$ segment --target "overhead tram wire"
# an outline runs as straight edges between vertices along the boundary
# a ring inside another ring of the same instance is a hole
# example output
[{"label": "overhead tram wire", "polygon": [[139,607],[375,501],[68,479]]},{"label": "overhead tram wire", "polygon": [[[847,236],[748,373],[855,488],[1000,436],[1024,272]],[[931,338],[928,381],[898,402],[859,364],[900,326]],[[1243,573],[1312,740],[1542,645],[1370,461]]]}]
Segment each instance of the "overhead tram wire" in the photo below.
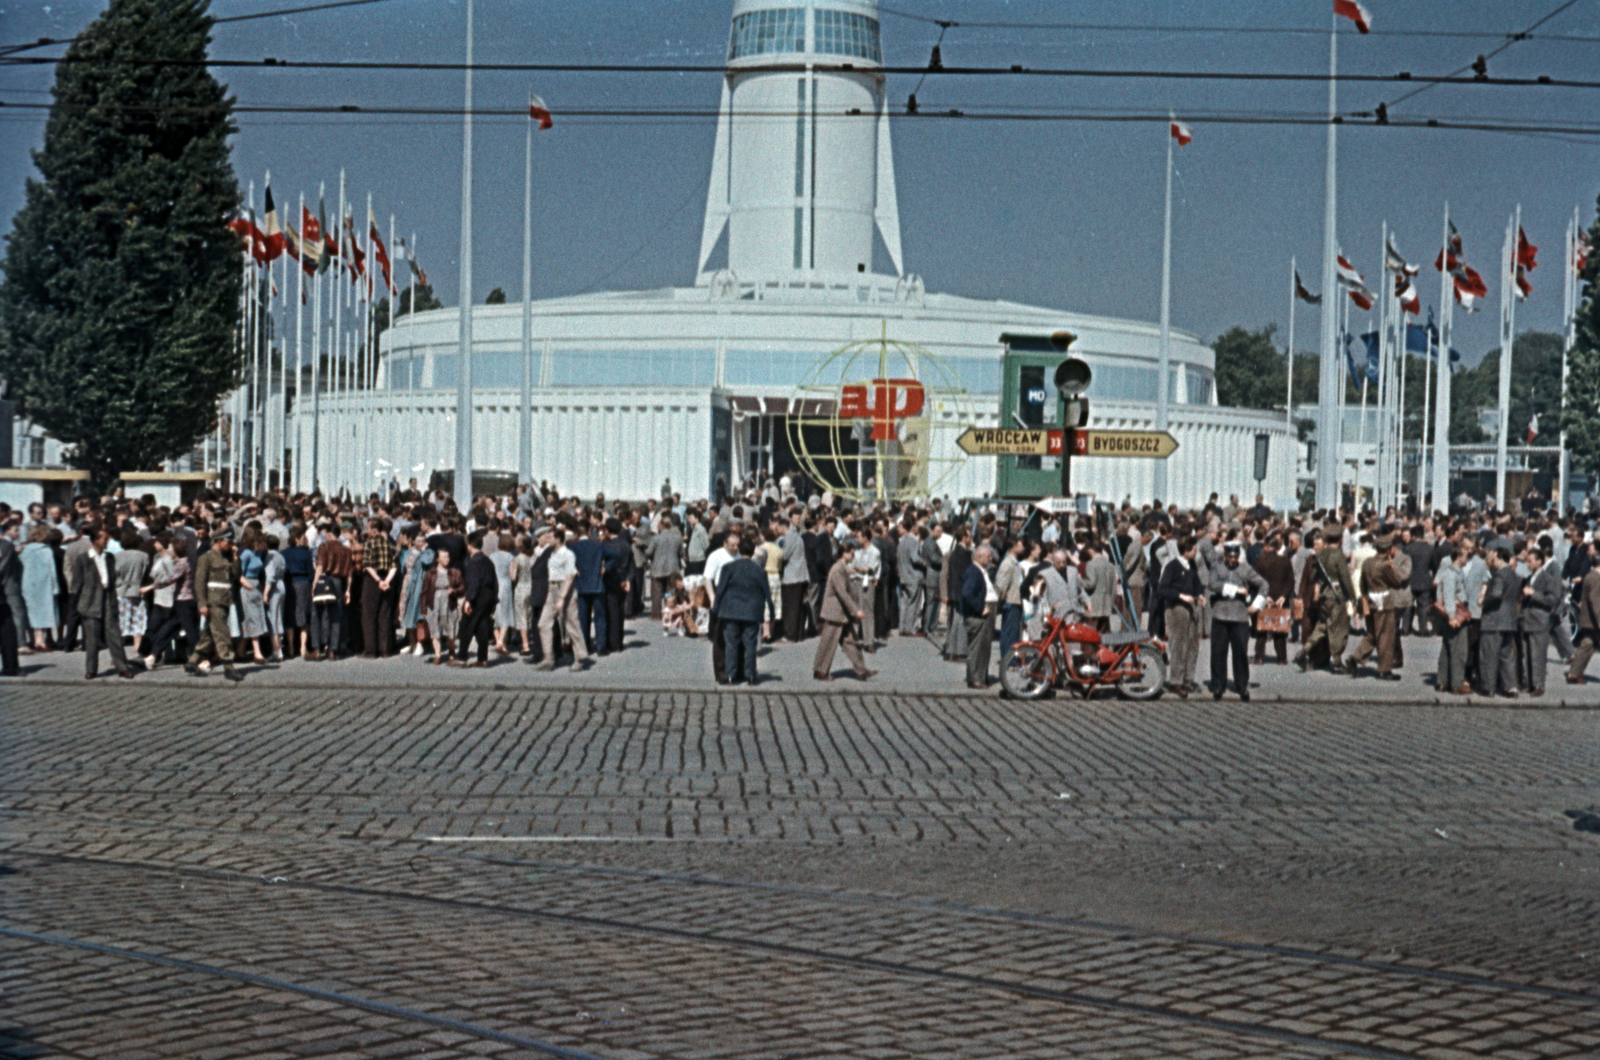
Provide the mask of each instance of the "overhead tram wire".
[{"label": "overhead tram wire", "polygon": [[[1470,70],[1478,70],[1481,66],[1485,67],[1474,80],[1486,80],[1486,60],[1503,52],[1514,44],[1530,39],[1533,31],[1576,4],[1579,0],[1567,0],[1536,21],[1524,31],[1506,35],[1505,41],[1498,47],[1480,56],[1475,60],[1451,72],[1448,77],[1457,77]],[[1351,112],[1357,116],[1375,116],[1380,123],[1388,123],[1388,108],[1405,102],[1436,86],[1436,81],[1421,86],[1397,98],[1393,103],[1381,101],[1373,111]]]},{"label": "overhead tram wire", "polygon": [[[292,8],[287,8],[242,15],[212,18],[213,25],[316,12],[326,10],[389,2],[389,0],[332,0],[334,1]],[[67,38],[59,39],[41,38],[35,42],[12,45],[0,45],[0,58],[41,47],[56,45],[71,45],[77,38]]]},{"label": "overhead tram wire", "polygon": [[[879,5],[878,12],[910,20],[954,28],[970,28],[1089,32],[1232,34],[1294,35],[1320,37],[1328,32],[1326,27],[1187,25],[1165,26],[1104,23],[1060,23],[977,20],[952,20],[911,13]],[[1600,36],[1578,35],[1533,35],[1530,30],[1517,34],[1488,31],[1410,30],[1371,30],[1370,36],[1504,40],[1538,39],[1542,41],[1580,43],[1600,43]]]},{"label": "overhead tram wire", "polygon": [[[897,121],[944,120],[975,122],[1081,122],[1095,124],[1146,124],[1171,120],[1166,112],[1118,114],[1088,111],[1064,111],[1053,113],[1030,111],[969,112],[958,109],[928,110],[915,115],[897,115]],[[1551,134],[1600,138],[1600,125],[1424,118],[1388,121],[1385,128]],[[245,105],[233,105],[232,114],[324,115],[355,117],[419,116],[460,118],[466,115],[461,107],[429,107],[334,105]],[[566,119],[610,118],[700,122],[715,121],[723,112],[715,108],[607,108],[566,108],[560,112]],[[1320,127],[1330,123],[1326,116],[1283,114],[1248,115],[1203,112],[1185,116],[1192,123],[1212,125]],[[136,113],[209,111],[217,108],[158,105],[122,105],[113,109]],[[526,118],[526,109],[472,108],[474,118]],[[0,115],[25,111],[48,111],[66,104],[38,103],[0,103]],[[877,121],[877,112],[818,114],[820,120],[849,121]],[[740,110],[735,116],[792,120],[793,110]],[[1332,123],[1355,128],[1378,128],[1376,122],[1352,122],[1341,116],[1331,119]],[[105,111],[113,108],[97,104],[76,109]]]},{"label": "overhead tram wire", "polygon": [[[1396,74],[1349,74],[1150,70],[1046,67],[1034,69],[1015,63],[1010,66],[881,66],[872,68],[875,73],[892,75],[1096,79],[1152,79],[1198,81],[1324,83],[1331,80],[1344,83],[1422,83],[1486,87],[1518,87],[1600,89],[1600,81],[1554,78],[1547,75],[1517,78],[1438,76],[1419,77],[1405,70]],[[93,62],[105,66],[161,66],[272,70],[346,70],[357,71],[496,72],[726,74],[726,64],[555,63],[384,62],[380,61],[252,59],[214,59],[194,60],[152,59],[104,60],[91,57],[0,57],[0,67]],[[780,73],[810,70],[851,73],[861,69],[851,62],[831,63],[776,63],[762,69]]]}]

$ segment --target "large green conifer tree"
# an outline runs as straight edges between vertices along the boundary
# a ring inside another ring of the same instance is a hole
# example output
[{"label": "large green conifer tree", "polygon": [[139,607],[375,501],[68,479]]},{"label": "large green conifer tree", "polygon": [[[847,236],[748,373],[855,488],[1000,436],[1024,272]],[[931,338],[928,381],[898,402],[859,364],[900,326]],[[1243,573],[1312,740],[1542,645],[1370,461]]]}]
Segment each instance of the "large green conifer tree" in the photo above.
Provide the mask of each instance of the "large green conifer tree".
[{"label": "large green conifer tree", "polygon": [[23,413],[69,446],[69,459],[105,487],[123,470],[146,470],[190,450],[215,424],[218,398],[235,384],[239,360],[234,337],[241,283],[239,240],[225,225],[240,196],[229,157],[232,100],[204,66],[211,24],[207,0],[111,0],[105,12],[77,37],[59,66],[43,146],[33,157],[41,179],[28,181],[25,202],[7,239],[0,299],[0,369]]},{"label": "large green conifer tree", "polygon": [[1595,480],[1600,479],[1600,299],[1596,281],[1600,276],[1600,213],[1589,230],[1589,249],[1586,265],[1580,275],[1575,344],[1568,360],[1569,369],[1562,423],[1573,465]]}]

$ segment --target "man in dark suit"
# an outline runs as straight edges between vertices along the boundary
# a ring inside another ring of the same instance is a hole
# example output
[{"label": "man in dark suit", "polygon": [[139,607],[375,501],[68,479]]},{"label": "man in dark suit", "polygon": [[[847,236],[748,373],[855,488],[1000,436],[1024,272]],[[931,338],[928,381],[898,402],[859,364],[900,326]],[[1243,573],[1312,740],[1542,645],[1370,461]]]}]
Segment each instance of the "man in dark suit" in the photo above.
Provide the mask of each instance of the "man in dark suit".
[{"label": "man in dark suit", "polygon": [[12,521],[0,530],[0,676],[19,676],[19,629],[26,618],[21,587],[21,561],[16,546],[16,538],[20,527],[18,521]]},{"label": "man in dark suit", "polygon": [[739,657],[742,649],[744,659],[744,680],[753,686],[758,683],[757,666],[761,624],[764,617],[776,621],[777,617],[766,573],[753,559],[757,541],[754,533],[747,533],[738,540],[738,557],[722,567],[715,590],[713,616],[720,624],[723,638],[727,684],[739,682]]},{"label": "man in dark suit", "polygon": [[600,541],[580,532],[580,536],[569,544],[578,571],[575,588],[578,598],[578,618],[588,653],[592,655],[604,648],[608,641],[605,602],[606,591],[603,578],[604,548]]},{"label": "man in dark suit", "polygon": [[74,558],[73,597],[72,610],[79,618],[85,637],[85,678],[92,681],[97,675],[99,654],[102,644],[110,650],[112,661],[119,676],[130,679],[134,676],[123,649],[117,600],[114,556],[106,552],[110,533],[103,524],[91,524],[83,532],[90,545]]},{"label": "man in dark suit", "polygon": [[[535,558],[527,576],[529,580],[529,628],[532,633],[530,640],[531,653],[529,661],[536,664],[544,662],[545,657],[542,640],[537,631],[537,625],[548,597],[549,587],[549,567],[552,554],[554,534],[551,526],[545,524],[535,531],[536,547]],[[560,653],[559,640],[552,640],[556,656]]]},{"label": "man in dark suit", "polygon": [[[482,553],[483,531],[477,529],[466,540],[468,558],[464,572],[462,616],[458,633],[458,653],[452,664],[459,666],[486,667],[495,608],[498,602],[498,579],[493,563]],[[474,635],[478,642],[478,658],[468,663],[469,648]]]},{"label": "man in dark suit", "polygon": [[635,579],[632,549],[624,534],[621,521],[613,516],[605,521],[601,534],[603,553],[603,578],[605,594],[605,637],[598,654],[605,655],[622,651],[624,631],[624,606]]},{"label": "man in dark suit", "polygon": [[1522,581],[1512,564],[1511,549],[1502,546],[1490,549],[1486,557],[1491,574],[1483,596],[1479,654],[1479,673],[1484,695],[1494,696],[1498,693],[1509,698],[1517,697],[1516,639],[1520,618]]}]

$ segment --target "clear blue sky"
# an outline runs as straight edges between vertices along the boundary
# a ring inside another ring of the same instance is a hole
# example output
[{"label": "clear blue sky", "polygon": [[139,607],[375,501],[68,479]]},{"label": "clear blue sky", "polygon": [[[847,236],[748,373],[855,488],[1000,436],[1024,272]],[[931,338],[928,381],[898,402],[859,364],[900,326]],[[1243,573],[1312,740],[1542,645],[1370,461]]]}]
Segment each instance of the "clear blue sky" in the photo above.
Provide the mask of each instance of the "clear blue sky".
[{"label": "clear blue sky", "polygon": [[[1151,320],[1159,313],[1163,126],[898,120],[893,129],[906,263],[933,290]],[[1324,149],[1323,128],[1206,125],[1202,111],[1324,111],[1322,84],[930,78],[918,94],[923,108],[1167,109],[1191,118],[1195,142],[1180,151],[1175,210],[1173,323],[1208,340],[1231,325],[1286,324],[1288,258],[1297,254],[1307,284],[1320,287]],[[713,122],[562,118],[562,107],[673,105],[715,108],[717,75],[482,74],[477,79],[478,106],[520,107],[531,87],[557,112],[557,127],[536,139],[535,296],[692,283],[714,127]],[[1346,127],[1340,138],[1340,234],[1347,253],[1369,278],[1377,272],[1381,223],[1387,218],[1405,255],[1432,261],[1447,198],[1473,263],[1497,290],[1496,258],[1508,212],[1521,201],[1525,228],[1542,253],[1533,298],[1519,309],[1519,329],[1559,326],[1561,239],[1575,204],[1590,224],[1600,183],[1600,140],[1521,134]],[[402,232],[416,231],[421,258],[445,303],[456,300],[461,125],[457,118],[242,115],[235,156],[241,186],[271,169],[277,202],[288,207],[345,168],[359,212],[370,189],[384,228],[392,211]],[[728,0],[478,0],[479,62],[719,62],[727,45]],[[955,27],[943,39],[944,63],[1320,73],[1327,68],[1327,33],[1288,34]],[[455,0],[390,0],[368,6],[218,26],[214,57],[460,61],[466,8]],[[1157,3],[1152,0],[893,0],[897,12],[967,21],[1326,29],[1332,0]],[[522,121],[491,118],[478,123],[475,301],[498,284],[514,296],[520,287]],[[220,71],[241,102],[459,105],[460,73]],[[1441,87],[1391,109],[1394,116],[1587,122],[1600,101],[1597,90]],[[1558,6],[1561,0],[1365,0],[1378,29],[1502,33],[1522,29]],[[1597,41],[1522,41],[1490,61],[1494,75],[1593,78],[1600,67],[1600,2],[1582,0],[1539,30]],[[1449,73],[1498,40],[1341,33],[1342,73]],[[103,9],[100,2],[0,3],[0,43],[73,34]],[[0,223],[9,227],[31,167],[24,149],[40,144],[42,116],[0,114]],[[881,21],[888,64],[925,64],[938,27],[885,12]],[[49,68],[0,68],[0,101],[47,101]],[[1458,323],[1457,344],[1472,362],[1495,342],[1495,308]],[[1398,94],[1392,86],[1342,85],[1341,109],[1363,109]],[[213,0],[219,17],[297,5],[304,0]],[[1315,348],[1315,310],[1301,309],[1296,346]],[[902,104],[915,79],[894,76],[890,96]],[[1438,301],[1437,273],[1422,274],[1425,301]]]}]

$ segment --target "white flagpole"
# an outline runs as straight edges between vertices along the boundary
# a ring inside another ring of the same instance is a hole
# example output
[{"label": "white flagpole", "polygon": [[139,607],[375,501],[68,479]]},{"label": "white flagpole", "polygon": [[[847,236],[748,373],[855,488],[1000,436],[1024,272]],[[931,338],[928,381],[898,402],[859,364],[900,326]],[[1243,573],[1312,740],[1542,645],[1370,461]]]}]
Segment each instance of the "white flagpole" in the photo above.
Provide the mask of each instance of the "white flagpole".
[{"label": "white flagpole", "polygon": [[1338,297],[1336,266],[1337,191],[1336,178],[1337,163],[1336,116],[1337,80],[1337,36],[1338,16],[1334,13],[1330,33],[1328,99],[1328,122],[1326,142],[1324,241],[1322,290],[1324,302],[1321,320],[1318,431],[1319,445],[1316,484],[1316,507],[1333,511],[1339,507],[1342,454],[1342,418],[1343,370],[1339,363],[1342,351],[1335,347],[1342,337],[1336,335],[1340,306],[1328,302]]},{"label": "white flagpole", "polygon": [[1388,499],[1387,467],[1390,447],[1388,443],[1390,402],[1392,379],[1388,362],[1387,327],[1388,298],[1386,292],[1388,282],[1387,247],[1388,232],[1386,219],[1381,225],[1380,268],[1377,302],[1378,318],[1376,330],[1379,342],[1379,389],[1376,398],[1378,412],[1374,433],[1375,451],[1374,474],[1374,507],[1380,514],[1385,510]]},{"label": "white flagpole", "polygon": [[[1334,442],[1338,448],[1340,464],[1339,500],[1342,504],[1342,491],[1345,462],[1342,448],[1348,401],[1348,390],[1341,371],[1337,416],[1338,422]],[[1348,365],[1348,349],[1350,304],[1347,293],[1338,287],[1338,327],[1339,337],[1337,346]],[[1359,496],[1352,509],[1359,512]],[[1363,363],[1361,377],[1365,380],[1365,368]],[[1355,465],[1358,476],[1360,464],[1359,459]]]},{"label": "white flagpole", "polygon": [[[1174,139],[1172,125],[1175,120],[1175,113],[1169,110],[1169,124],[1166,130],[1166,164],[1160,320],[1160,337],[1155,430],[1162,431],[1168,430],[1169,381],[1171,357],[1170,307],[1172,188]],[[1166,460],[1153,461],[1152,488],[1153,497],[1169,503]]]},{"label": "white flagpole", "polygon": [[[1391,464],[1392,497],[1395,505],[1403,511],[1403,472],[1405,425],[1405,398],[1407,382],[1408,357],[1405,350],[1403,335],[1397,345],[1391,334],[1391,360],[1399,362],[1398,385],[1395,397],[1395,446]],[[1403,329],[1404,323],[1404,312],[1396,300],[1392,305],[1391,329],[1395,328],[1395,320]]]},{"label": "white flagpole", "polygon": [[1500,340],[1501,350],[1498,377],[1498,425],[1496,441],[1496,504],[1501,513],[1506,510],[1506,480],[1508,449],[1512,356],[1514,340],[1514,266],[1517,225],[1520,219],[1520,203],[1507,228],[1502,256]]},{"label": "white flagpole", "polygon": [[[258,443],[260,451],[260,476],[256,489],[257,494],[263,492],[270,484],[270,476],[275,463],[273,459],[272,429],[273,407],[271,357],[275,336],[269,334],[269,329],[264,327],[261,366],[262,384],[259,403],[261,429]],[[267,323],[273,323],[277,308],[273,289],[279,287],[273,266],[282,259],[281,253],[276,260],[269,260],[267,268]],[[265,189],[270,192],[270,171],[265,172]]]},{"label": "white flagpole", "polygon": [[314,279],[313,297],[314,301],[313,316],[315,323],[313,338],[311,396],[312,403],[311,446],[312,455],[307,489],[313,492],[320,491],[320,418],[324,321],[322,313],[322,298],[324,269],[321,264],[321,255],[327,254],[327,233],[322,227],[325,223],[325,183],[319,183],[319,266]]},{"label": "white flagpole", "polygon": [[[330,369],[332,380],[331,393],[336,402],[330,410],[334,436],[342,441],[343,409],[338,403],[344,364],[344,340],[342,311],[345,295],[343,280],[346,260],[350,253],[349,241],[344,222],[346,205],[345,184],[345,172],[341,167],[336,217],[335,221],[339,254],[335,261],[338,277],[334,284],[334,313],[333,350],[335,359]],[[344,466],[346,462],[341,455],[342,446],[335,446],[330,451],[330,457],[336,460],[335,471],[331,478],[331,484],[336,491],[344,484]]]},{"label": "white flagpole", "polygon": [[[1420,516],[1425,516],[1430,510],[1431,482],[1427,479],[1427,426],[1434,396],[1434,338],[1427,333],[1427,326],[1425,322],[1422,326],[1422,426],[1416,452],[1416,495],[1418,499],[1416,510]],[[1401,344],[1409,343],[1411,336],[1410,331],[1406,331],[1406,337]]]},{"label": "white flagpole", "polygon": [[[394,396],[393,380],[395,341],[398,335],[396,313],[398,306],[397,288],[392,284],[393,260],[396,251],[395,234],[395,216],[391,213],[389,220],[389,238],[386,249],[390,259],[390,276],[385,285],[385,295],[389,308],[390,353],[385,362],[385,386],[390,395],[385,435],[387,457],[395,467],[399,467],[397,440],[395,436],[395,429],[399,416],[398,404]],[[398,473],[392,474],[397,483]]]},{"label": "white flagpole", "polygon": [[1297,299],[1296,282],[1296,259],[1291,255],[1291,274],[1290,279],[1288,343],[1286,357],[1286,426],[1290,433],[1290,445],[1294,444],[1295,436],[1293,414],[1293,380],[1296,304]]},{"label": "white flagpole", "polygon": [[1446,202],[1440,252],[1442,266],[1437,346],[1439,362],[1435,395],[1432,489],[1432,504],[1437,511],[1449,512],[1451,503],[1449,491],[1451,388],[1450,350],[1454,300],[1453,279],[1449,269],[1450,239],[1449,206]]},{"label": "white flagpole", "polygon": [[1564,414],[1569,366],[1569,355],[1575,343],[1575,321],[1577,288],[1576,259],[1577,246],[1580,229],[1580,216],[1576,206],[1567,231],[1565,250],[1563,297],[1563,342],[1561,368],[1561,389],[1560,404],[1562,425],[1559,435],[1558,481],[1556,513],[1559,517],[1566,509],[1568,490],[1568,459]]},{"label": "white flagpole", "polygon": [[474,10],[473,0],[467,0],[466,55],[464,106],[459,287],[458,365],[454,486],[454,500],[463,517],[470,511],[472,500],[472,425],[473,403],[472,340],[472,300],[473,86],[473,32]]},{"label": "white flagpole", "polygon": [[372,402],[376,373],[376,280],[379,269],[372,239],[374,225],[372,205],[372,195],[370,190],[367,194],[366,224],[363,236],[366,247],[367,272],[363,288],[368,300],[364,317],[361,386],[363,409],[360,443],[362,486],[363,496],[370,494],[374,476],[375,439],[370,418],[377,414]]},{"label": "white flagpole", "polygon": [[532,466],[531,430],[532,426],[531,398],[532,394],[531,281],[531,196],[533,124],[530,92],[530,107],[525,130],[525,173],[523,241],[522,340],[522,361],[518,472],[520,481],[524,486],[531,482]]},{"label": "white flagpole", "polygon": [[[299,213],[296,219],[298,238],[298,260],[296,292],[295,365],[294,377],[296,397],[295,410],[295,428],[291,452],[290,467],[296,482],[302,477],[301,469],[302,459],[301,441],[303,418],[302,386],[303,344],[303,325],[305,294],[305,267],[308,261],[304,228],[304,191],[299,194]],[[285,421],[287,430],[287,388],[285,394]],[[285,492],[291,492],[286,483]]]}]

